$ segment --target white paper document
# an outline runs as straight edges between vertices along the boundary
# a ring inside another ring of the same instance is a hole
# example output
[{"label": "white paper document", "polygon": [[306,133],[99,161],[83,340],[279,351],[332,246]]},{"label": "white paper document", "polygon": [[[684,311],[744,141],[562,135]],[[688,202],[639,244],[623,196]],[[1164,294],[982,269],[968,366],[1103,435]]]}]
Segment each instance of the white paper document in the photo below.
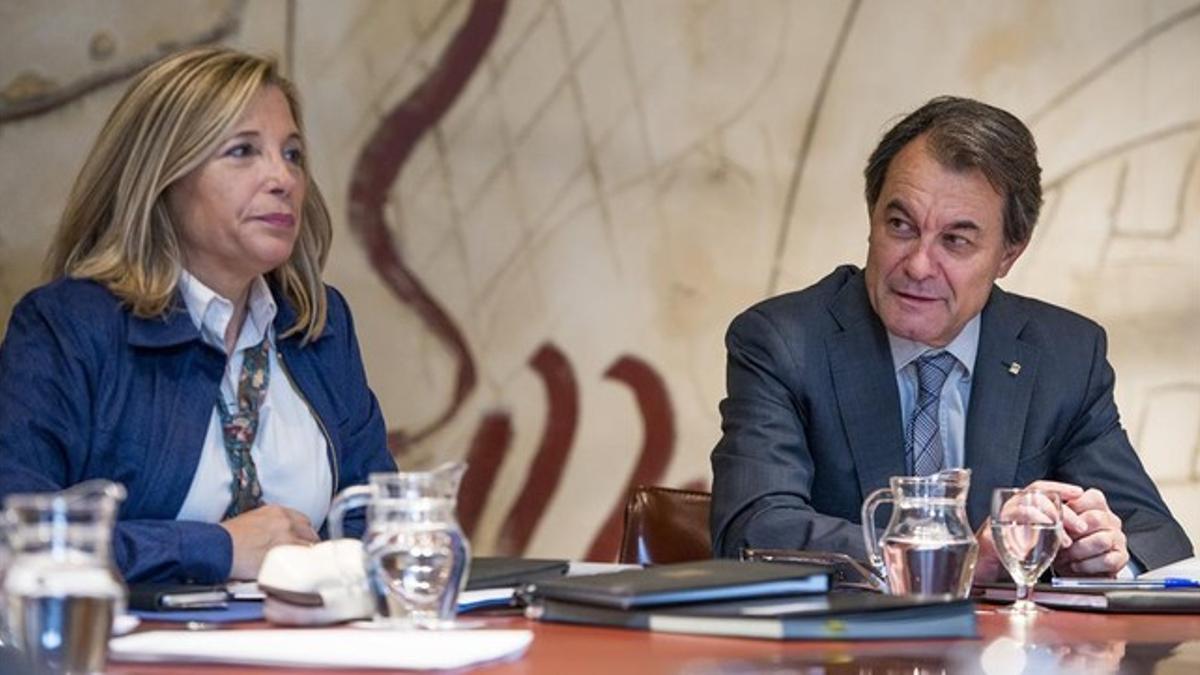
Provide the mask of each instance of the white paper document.
[{"label": "white paper document", "polygon": [[1154,579],[1181,578],[1195,580],[1200,580],[1200,557],[1191,557],[1147,572],[1137,577],[1140,580]]},{"label": "white paper document", "polygon": [[260,629],[204,631],[150,631],[111,639],[110,659],[119,661],[234,664],[303,667],[328,667],[406,669],[451,669],[513,657],[523,653],[532,640],[532,632],[524,630],[405,631],[401,630],[358,630],[350,628],[324,629]]},{"label": "white paper document", "polygon": [[639,569],[641,565],[633,564],[581,561],[570,561],[568,571],[566,576],[585,576],[622,571],[630,569]]},{"label": "white paper document", "polygon": [[457,608],[459,613],[467,612],[475,610],[510,606],[513,601],[515,588],[493,588],[491,589],[467,590],[460,593],[457,600]]},{"label": "white paper document", "polygon": [[226,589],[232,599],[237,600],[261,600],[265,599],[265,594],[259,589],[256,581],[231,581],[226,584]]}]

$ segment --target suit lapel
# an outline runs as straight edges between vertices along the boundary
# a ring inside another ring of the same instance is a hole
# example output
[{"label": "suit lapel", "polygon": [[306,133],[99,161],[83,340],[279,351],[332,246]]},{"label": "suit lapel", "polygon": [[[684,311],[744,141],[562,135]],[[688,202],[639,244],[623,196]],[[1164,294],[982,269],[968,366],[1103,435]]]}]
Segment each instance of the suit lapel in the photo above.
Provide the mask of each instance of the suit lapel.
[{"label": "suit lapel", "polygon": [[971,522],[977,525],[988,515],[992,488],[1013,486],[1029,407],[1037,374],[1040,350],[1018,338],[1028,318],[1011,297],[995,287],[981,317],[980,335],[966,425],[964,459],[966,466],[972,469],[972,483],[968,499],[968,514]]},{"label": "suit lapel", "polygon": [[854,461],[862,495],[887,485],[889,477],[905,473],[903,429],[900,417],[900,405],[893,365],[885,331],[873,311],[867,297],[862,273],[846,284],[830,306],[830,311],[844,330],[827,338],[832,380],[842,422]]}]

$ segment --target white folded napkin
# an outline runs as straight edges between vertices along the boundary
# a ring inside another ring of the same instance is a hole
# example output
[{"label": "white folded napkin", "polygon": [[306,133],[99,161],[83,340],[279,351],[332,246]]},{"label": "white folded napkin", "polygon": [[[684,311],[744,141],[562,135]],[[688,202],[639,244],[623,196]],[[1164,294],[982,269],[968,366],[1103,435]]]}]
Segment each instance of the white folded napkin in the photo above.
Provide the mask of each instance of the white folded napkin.
[{"label": "white folded napkin", "polygon": [[373,615],[374,600],[366,579],[361,541],[340,538],[310,546],[286,545],[273,548],[266,555],[258,576],[258,587],[267,594],[263,608],[265,618],[271,623],[285,625],[324,625],[369,617]]},{"label": "white folded napkin", "polygon": [[114,617],[111,633],[114,636],[124,635],[133,631],[140,623],[139,617],[129,614],[122,614]]},{"label": "white folded napkin", "polygon": [[533,638],[529,630],[470,630],[448,631],[390,630],[359,630],[351,628],[327,629],[264,629],[201,631],[150,631],[111,639],[109,645],[110,659],[122,661],[188,663],[210,663],[302,667],[412,669],[452,669],[515,656],[524,652]]}]

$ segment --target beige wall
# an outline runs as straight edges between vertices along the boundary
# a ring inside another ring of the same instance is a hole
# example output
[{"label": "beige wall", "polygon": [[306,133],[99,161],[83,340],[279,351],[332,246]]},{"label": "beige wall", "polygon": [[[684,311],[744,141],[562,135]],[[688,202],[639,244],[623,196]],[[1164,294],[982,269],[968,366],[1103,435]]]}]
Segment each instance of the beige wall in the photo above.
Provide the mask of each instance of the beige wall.
[{"label": "beige wall", "polygon": [[[479,379],[448,423],[403,454],[406,466],[465,454],[487,412],[508,413],[512,433],[474,537],[478,551],[495,551],[551,423],[545,374],[530,359],[549,343],[561,353],[577,392],[578,415],[561,480],[536,519],[527,551],[531,555],[583,555],[621,493],[648,434],[634,390],[605,372],[622,356],[634,358],[660,379],[669,402],[672,454],[660,481],[676,485],[709,480],[708,453],[718,434],[717,402],[723,394],[723,330],[735,312],[765,295],[808,285],[839,263],[864,261],[866,229],[860,174],[866,156],[889,120],[940,92],[979,97],[1013,111],[1031,124],[1041,149],[1048,200],[1032,246],[1003,285],[1089,314],[1108,328],[1124,422],[1144,461],[1193,539],[1200,535],[1200,65],[1200,3],[1193,1],[815,2],[756,0],[512,0],[493,43],[456,103],[418,143],[388,194],[387,220],[400,256],[463,337]],[[0,125],[0,328],[14,302],[37,281],[37,267],[75,171],[126,80],[121,75],[165,42],[184,43],[216,35],[226,43],[281,56],[303,92],[315,171],[335,214],[335,244],[326,277],[351,299],[373,384],[393,430],[418,430],[449,409],[458,361],[413,304],[397,301],[348,227],[349,179],[357,158],[385,116],[427,79],[472,7],[463,1],[42,2],[9,0],[0,9],[0,116],[23,100],[67,99],[44,112]],[[110,77],[114,83],[71,95],[89,77]]]}]

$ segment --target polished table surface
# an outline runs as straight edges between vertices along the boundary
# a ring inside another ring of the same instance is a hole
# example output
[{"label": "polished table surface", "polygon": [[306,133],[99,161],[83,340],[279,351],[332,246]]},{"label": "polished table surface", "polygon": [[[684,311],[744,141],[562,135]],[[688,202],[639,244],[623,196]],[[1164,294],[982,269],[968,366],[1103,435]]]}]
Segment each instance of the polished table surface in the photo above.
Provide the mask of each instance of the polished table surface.
[{"label": "polished table surface", "polygon": [[[472,674],[613,674],[670,673],[701,675],[763,673],[985,673],[989,675],[1000,673],[1200,673],[1200,615],[1108,615],[1058,610],[1044,613],[1031,620],[1014,619],[996,612],[994,606],[980,605],[977,611],[980,639],[966,640],[847,642],[786,642],[693,636],[533,622],[518,616],[490,616],[481,620],[487,628],[529,628],[535,637],[526,654],[508,662],[488,664],[469,669]],[[237,666],[153,665],[112,662],[108,672],[116,674],[282,673],[288,669]],[[331,671],[305,669],[297,671],[314,675]],[[146,628],[167,628],[161,624]]]}]

